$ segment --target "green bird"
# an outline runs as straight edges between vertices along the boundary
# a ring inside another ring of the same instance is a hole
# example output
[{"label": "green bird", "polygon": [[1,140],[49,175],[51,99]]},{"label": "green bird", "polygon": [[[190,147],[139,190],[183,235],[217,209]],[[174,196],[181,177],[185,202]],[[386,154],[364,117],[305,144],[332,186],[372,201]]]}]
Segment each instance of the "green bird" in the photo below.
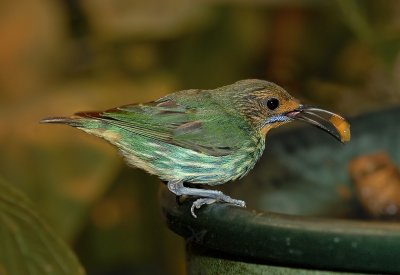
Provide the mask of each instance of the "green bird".
[{"label": "green bird", "polygon": [[223,202],[245,208],[245,202],[231,198],[220,191],[189,187],[185,183],[192,185],[217,185],[242,178],[252,169],[264,151],[266,134],[272,129],[294,120],[301,120],[312,124],[324,130],[338,139],[343,141],[341,134],[334,123],[325,117],[341,117],[323,109],[305,107],[282,88],[273,83],[261,80],[243,80],[230,85],[211,90],[192,89],[175,92],[150,103],[127,105],[100,112],[80,112],[70,117],[55,117],[43,119],[41,123],[55,123],[66,124],[102,138],[117,146],[129,164],[142,169],[166,182],[169,190],[178,196],[185,195],[199,197],[192,203],[191,214],[196,217],[194,210],[204,205],[219,202]]}]

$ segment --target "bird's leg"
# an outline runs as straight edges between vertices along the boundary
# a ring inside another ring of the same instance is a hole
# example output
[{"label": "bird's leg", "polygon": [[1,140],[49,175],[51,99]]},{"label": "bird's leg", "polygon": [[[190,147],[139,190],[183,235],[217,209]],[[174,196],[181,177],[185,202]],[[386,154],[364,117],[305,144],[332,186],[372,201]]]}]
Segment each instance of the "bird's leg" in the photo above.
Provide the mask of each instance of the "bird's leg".
[{"label": "bird's leg", "polygon": [[194,214],[194,209],[198,209],[202,206],[207,204],[211,204],[219,201],[231,204],[237,206],[242,207],[246,207],[245,202],[241,200],[232,199],[232,198],[217,190],[211,190],[192,188],[184,187],[183,182],[177,181],[170,181],[167,185],[169,190],[178,196],[185,195],[193,196],[197,196],[202,197],[193,202],[191,209],[191,212],[194,218],[198,217]]}]

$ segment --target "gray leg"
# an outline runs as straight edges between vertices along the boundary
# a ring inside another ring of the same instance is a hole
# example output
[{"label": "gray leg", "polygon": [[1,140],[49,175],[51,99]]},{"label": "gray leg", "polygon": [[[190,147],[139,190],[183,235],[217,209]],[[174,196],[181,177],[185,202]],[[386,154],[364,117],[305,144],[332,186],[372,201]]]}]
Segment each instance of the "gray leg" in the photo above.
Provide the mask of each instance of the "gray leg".
[{"label": "gray leg", "polygon": [[178,196],[185,195],[202,197],[195,201],[192,205],[191,210],[193,217],[197,217],[194,212],[194,209],[199,209],[201,206],[214,203],[218,201],[228,203],[237,206],[242,207],[246,207],[245,202],[240,200],[233,199],[230,197],[224,194],[220,191],[215,190],[211,190],[192,188],[185,187],[182,182],[169,181],[167,185],[169,190]]}]

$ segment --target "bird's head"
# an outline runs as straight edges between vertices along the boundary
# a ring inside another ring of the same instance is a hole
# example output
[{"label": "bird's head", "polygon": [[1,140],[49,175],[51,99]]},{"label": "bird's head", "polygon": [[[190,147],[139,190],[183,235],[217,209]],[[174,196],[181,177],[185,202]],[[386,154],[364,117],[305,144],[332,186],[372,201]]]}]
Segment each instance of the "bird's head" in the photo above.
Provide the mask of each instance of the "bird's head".
[{"label": "bird's head", "polygon": [[237,83],[241,88],[240,90],[244,91],[240,96],[240,104],[242,112],[254,127],[255,126],[264,136],[272,129],[295,120],[306,122],[323,130],[342,142],[347,142],[350,138],[349,123],[341,116],[326,110],[320,108],[304,106],[300,101],[293,97],[285,90],[281,87],[273,83],[260,80],[245,80]]}]

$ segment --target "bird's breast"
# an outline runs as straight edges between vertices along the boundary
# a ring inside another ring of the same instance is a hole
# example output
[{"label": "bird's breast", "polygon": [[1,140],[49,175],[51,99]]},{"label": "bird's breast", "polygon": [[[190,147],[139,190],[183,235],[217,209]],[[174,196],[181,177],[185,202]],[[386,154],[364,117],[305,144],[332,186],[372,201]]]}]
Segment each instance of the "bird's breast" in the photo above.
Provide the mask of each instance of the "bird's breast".
[{"label": "bird's breast", "polygon": [[231,154],[222,156],[213,156],[194,151],[190,149],[170,144],[162,143],[148,139],[142,144],[141,148],[132,148],[130,143],[127,149],[128,144],[120,146],[123,152],[127,161],[132,165],[143,169],[150,173],[158,176],[165,181],[177,180],[185,182],[197,184],[216,185],[241,178],[249,172],[254,166],[262,154],[265,145],[264,138],[249,140]]},{"label": "bird's breast", "polygon": [[[180,159],[181,163],[178,168],[178,170],[186,182],[211,185],[216,185],[242,178],[244,176],[253,168],[262,154],[265,146],[265,140],[261,138],[255,142],[250,142],[244,145],[233,153],[229,155],[217,157],[204,155],[196,157],[196,162],[185,163],[184,158]],[[179,169],[185,167],[188,169]]]},{"label": "bird's breast", "polygon": [[253,169],[255,165],[261,156],[265,148],[265,139],[261,138],[250,144],[243,147],[238,153],[238,157],[232,163],[232,168],[235,169],[235,176],[231,180],[239,179],[246,175],[249,171]]}]

